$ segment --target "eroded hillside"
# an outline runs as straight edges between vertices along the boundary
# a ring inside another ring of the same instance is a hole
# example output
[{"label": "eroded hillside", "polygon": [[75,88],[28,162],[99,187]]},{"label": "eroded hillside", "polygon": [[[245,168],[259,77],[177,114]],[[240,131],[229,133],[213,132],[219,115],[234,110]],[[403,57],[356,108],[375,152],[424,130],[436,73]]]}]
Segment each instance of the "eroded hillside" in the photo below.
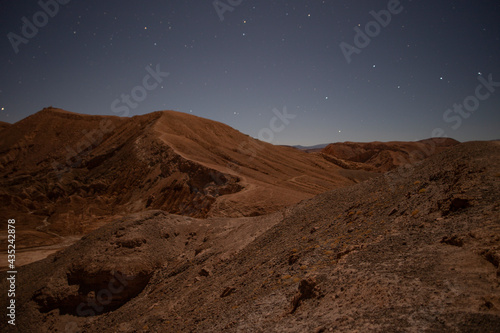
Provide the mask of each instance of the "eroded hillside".
[{"label": "eroded hillside", "polygon": [[500,144],[496,142],[473,142],[458,145],[419,164],[353,186],[340,188],[303,201],[281,213],[262,217],[201,220],[152,211],[126,217],[95,231],[70,248],[39,262],[20,268],[20,282],[18,331],[80,332],[129,332],[249,332],[254,331],[277,332],[394,332],[398,331],[421,332],[496,332],[500,326],[500,204],[498,197],[500,186]]},{"label": "eroded hillside", "polygon": [[[286,206],[330,189],[351,184],[357,181],[357,174],[344,177],[340,172],[341,168],[317,156],[309,155],[291,148],[274,146],[254,139],[218,122],[172,111],[166,111],[128,118],[83,115],[52,108],[47,108],[0,131],[0,214],[18,220],[19,232],[18,248],[50,246],[36,250],[56,251],[58,244],[65,244],[121,216],[149,209],[160,209],[170,213],[195,217],[224,216],[255,216],[274,212]],[[20,264],[30,259],[22,257],[27,253],[20,253]],[[361,178],[367,175],[359,172]]]},{"label": "eroded hillside", "polygon": [[452,147],[460,143],[454,139],[446,138],[432,138],[414,142],[371,142],[365,143],[351,142],[333,143],[321,150],[321,155],[330,161],[344,168],[358,170],[365,170],[379,172],[386,172],[401,166],[416,163]]}]

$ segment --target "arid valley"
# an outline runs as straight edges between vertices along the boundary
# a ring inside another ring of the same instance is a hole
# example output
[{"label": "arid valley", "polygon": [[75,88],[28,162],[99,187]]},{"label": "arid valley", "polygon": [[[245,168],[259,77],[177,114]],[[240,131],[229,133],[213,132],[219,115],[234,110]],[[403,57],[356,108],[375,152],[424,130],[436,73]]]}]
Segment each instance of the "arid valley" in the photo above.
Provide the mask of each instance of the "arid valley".
[{"label": "arid valley", "polygon": [[[14,124],[2,123],[0,129],[1,230],[7,230],[7,219],[16,219],[16,326],[0,321],[1,332],[496,332],[500,327],[500,143],[496,141],[459,142],[445,137],[412,142],[333,143],[321,149],[307,150],[261,142],[224,124],[180,112],[162,111],[128,118],[79,114],[53,108],[46,108]],[[1,237],[2,271],[9,271],[7,256],[8,236]],[[9,290],[9,281],[2,278],[1,291]],[[9,305],[4,296],[0,304],[5,310]]]}]

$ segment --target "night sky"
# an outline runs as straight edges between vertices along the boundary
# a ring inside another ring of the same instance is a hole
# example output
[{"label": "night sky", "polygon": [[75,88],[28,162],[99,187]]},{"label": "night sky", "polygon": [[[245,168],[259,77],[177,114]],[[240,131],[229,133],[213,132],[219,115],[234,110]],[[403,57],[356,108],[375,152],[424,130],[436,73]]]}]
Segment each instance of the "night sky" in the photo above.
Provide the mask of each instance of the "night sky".
[{"label": "night sky", "polygon": [[260,136],[271,143],[308,145],[342,141],[363,141],[418,140],[434,136],[452,137],[461,141],[500,139],[500,4],[499,0],[379,1],[317,1],[221,0],[214,5],[214,0],[127,1],[119,0],[72,0],[12,1],[0,0],[0,120],[13,123],[48,106],[86,114],[133,116],[160,110],[176,110],[223,122],[256,138],[266,128],[274,130],[273,137]]}]

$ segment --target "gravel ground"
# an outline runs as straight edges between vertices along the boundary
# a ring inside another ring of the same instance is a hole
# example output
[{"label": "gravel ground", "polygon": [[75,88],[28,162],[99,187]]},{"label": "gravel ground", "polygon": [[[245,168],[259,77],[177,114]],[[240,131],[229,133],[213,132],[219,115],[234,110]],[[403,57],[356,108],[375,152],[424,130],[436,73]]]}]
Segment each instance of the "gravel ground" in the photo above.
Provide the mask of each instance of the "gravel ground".
[{"label": "gravel ground", "polygon": [[161,211],[148,211],[120,219],[93,232],[71,247],[42,261],[22,267],[19,271],[18,317],[16,328],[0,326],[2,332],[331,332],[500,332],[500,200],[500,144],[496,142],[471,142],[461,144],[410,167],[403,167],[360,184],[331,191],[303,201],[276,214],[253,218],[197,219],[167,214]]}]

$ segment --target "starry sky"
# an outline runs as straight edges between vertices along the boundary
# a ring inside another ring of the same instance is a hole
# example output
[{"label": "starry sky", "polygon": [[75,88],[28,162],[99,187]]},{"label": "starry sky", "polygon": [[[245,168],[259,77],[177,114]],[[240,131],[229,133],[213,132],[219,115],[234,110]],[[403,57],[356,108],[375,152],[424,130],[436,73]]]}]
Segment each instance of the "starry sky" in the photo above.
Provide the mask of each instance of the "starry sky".
[{"label": "starry sky", "polygon": [[304,1],[236,0],[150,0],[134,1],[112,0],[18,0],[14,1],[0,0],[0,121],[14,123],[48,106],[86,114],[133,116],[160,110],[176,110],[223,122],[242,132],[275,144],[303,145],[347,141],[363,141],[418,140],[436,136],[452,137],[461,141],[500,139],[500,2],[496,0],[421,1],[413,0]]}]

